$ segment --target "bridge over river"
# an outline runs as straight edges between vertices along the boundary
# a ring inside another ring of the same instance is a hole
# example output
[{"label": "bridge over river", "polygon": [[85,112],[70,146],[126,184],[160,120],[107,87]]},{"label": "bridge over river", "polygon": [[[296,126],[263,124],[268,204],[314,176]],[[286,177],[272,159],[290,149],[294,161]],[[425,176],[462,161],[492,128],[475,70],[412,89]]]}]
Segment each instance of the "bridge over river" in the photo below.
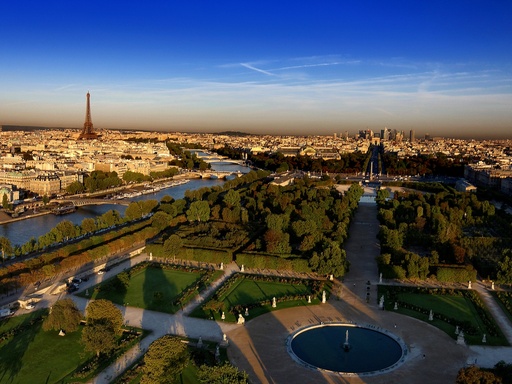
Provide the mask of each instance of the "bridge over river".
[{"label": "bridge over river", "polygon": [[108,199],[104,199],[82,198],[68,198],[64,199],[54,199],[49,202],[61,205],[72,205],[75,207],[79,207],[89,205],[104,205],[111,204],[109,205],[115,204],[127,206],[132,202],[127,199],[114,199],[116,200]]}]

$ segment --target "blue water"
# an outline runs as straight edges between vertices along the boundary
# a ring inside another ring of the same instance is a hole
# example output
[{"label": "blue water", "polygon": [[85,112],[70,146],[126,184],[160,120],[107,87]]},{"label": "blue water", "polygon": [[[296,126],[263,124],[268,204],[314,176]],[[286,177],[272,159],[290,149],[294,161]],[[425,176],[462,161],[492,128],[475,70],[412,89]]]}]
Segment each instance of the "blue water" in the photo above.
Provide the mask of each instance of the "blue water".
[{"label": "blue water", "polygon": [[[364,328],[336,325],[313,328],[297,335],[291,342],[291,347],[296,356],[305,362],[320,368],[338,372],[363,373],[372,372],[387,368],[398,362],[402,355],[402,348],[394,339],[380,332]],[[349,333],[349,342],[350,348],[347,352],[343,347],[346,337],[347,329]]]}]

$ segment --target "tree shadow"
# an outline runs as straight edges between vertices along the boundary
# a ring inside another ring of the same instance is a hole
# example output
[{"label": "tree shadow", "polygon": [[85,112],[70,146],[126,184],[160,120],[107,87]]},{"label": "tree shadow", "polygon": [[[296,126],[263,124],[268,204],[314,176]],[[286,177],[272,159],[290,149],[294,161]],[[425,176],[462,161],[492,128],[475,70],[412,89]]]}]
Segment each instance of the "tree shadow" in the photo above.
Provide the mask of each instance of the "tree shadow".
[{"label": "tree shadow", "polygon": [[17,328],[21,329],[21,331],[13,336],[11,336],[8,342],[2,346],[3,350],[9,353],[8,358],[0,359],[0,373],[1,371],[0,381],[4,381],[13,382],[23,365],[23,359],[28,348],[31,343],[35,338],[37,334],[41,329],[42,325],[42,318],[27,317]]}]

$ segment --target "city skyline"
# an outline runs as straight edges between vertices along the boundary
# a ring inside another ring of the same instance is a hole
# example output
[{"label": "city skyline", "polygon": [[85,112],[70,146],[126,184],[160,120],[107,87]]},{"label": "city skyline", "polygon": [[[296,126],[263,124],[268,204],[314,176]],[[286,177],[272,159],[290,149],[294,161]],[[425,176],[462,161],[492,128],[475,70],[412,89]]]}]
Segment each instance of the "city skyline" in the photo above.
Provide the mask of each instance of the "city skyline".
[{"label": "city skyline", "polygon": [[383,4],[375,1],[353,4],[266,2],[243,4],[228,1],[214,4],[153,2],[148,6],[110,1],[106,4],[94,0],[80,5],[30,2],[1,4],[0,11],[7,16],[0,27],[3,38],[0,42],[0,125],[26,125],[80,128],[83,124],[85,93],[91,92],[92,121],[99,130],[105,128],[209,132],[232,130],[263,134],[329,134],[367,129],[378,132],[385,127],[407,132],[414,130],[418,138],[424,135],[469,138],[509,138],[512,121],[512,28],[509,24],[512,4],[457,1],[446,3],[438,1],[418,5],[394,1]]}]

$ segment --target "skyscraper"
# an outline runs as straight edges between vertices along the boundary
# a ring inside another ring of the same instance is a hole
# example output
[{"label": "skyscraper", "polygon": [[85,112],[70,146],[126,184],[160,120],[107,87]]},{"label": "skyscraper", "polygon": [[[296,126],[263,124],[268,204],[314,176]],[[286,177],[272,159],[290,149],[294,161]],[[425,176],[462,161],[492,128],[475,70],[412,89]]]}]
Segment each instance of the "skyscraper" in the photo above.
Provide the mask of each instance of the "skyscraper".
[{"label": "skyscraper", "polygon": [[409,140],[412,144],[415,140],[415,132],[414,130],[410,130],[409,135]]}]

